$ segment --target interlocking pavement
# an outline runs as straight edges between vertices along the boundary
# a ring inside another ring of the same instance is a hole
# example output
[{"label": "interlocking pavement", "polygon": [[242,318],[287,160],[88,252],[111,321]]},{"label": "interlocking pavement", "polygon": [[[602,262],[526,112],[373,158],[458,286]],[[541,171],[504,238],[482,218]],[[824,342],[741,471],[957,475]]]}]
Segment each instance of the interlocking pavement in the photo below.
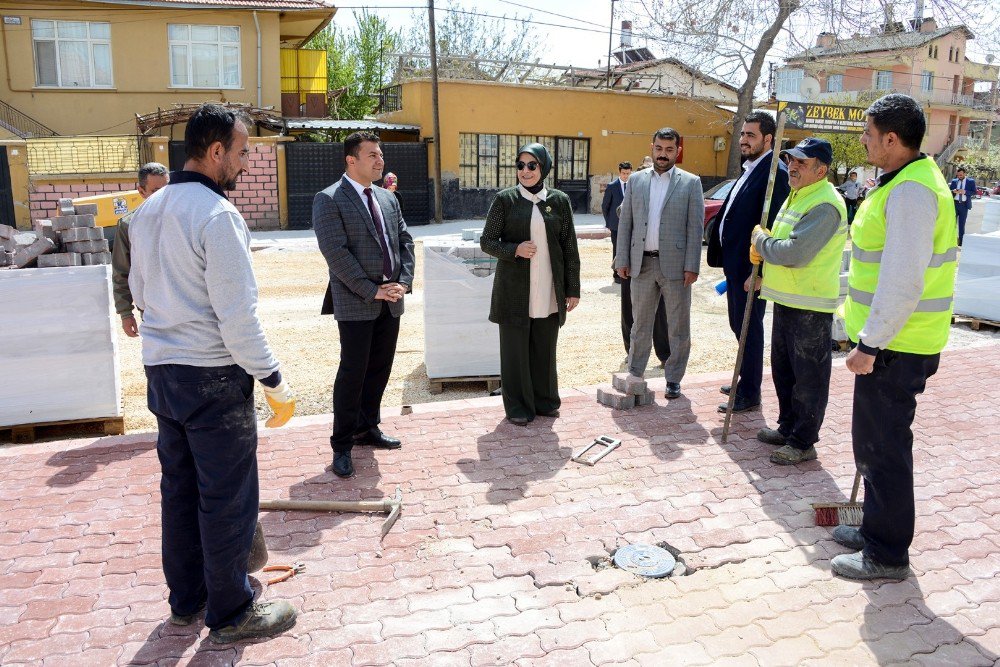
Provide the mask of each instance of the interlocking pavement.
[{"label": "interlocking pavement", "polygon": [[[735,416],[728,444],[721,445],[720,374],[687,379],[682,398],[666,402],[660,380],[656,404],[621,413],[598,405],[591,390],[567,389],[560,419],[539,418],[526,429],[506,424],[498,398],[415,406],[411,415],[386,417],[382,427],[405,442],[399,451],[355,449],[357,477],[343,482],[330,473],[329,418],[293,420],[291,428],[262,431],[259,453],[262,498],[360,500],[390,497],[398,485],[405,499],[402,517],[380,546],[381,515],[263,512],[272,563],[306,562],[306,571],[274,586],[254,582],[264,599],[288,598],[302,611],[293,630],[269,641],[214,646],[200,622],[188,628],[170,626],[160,562],[158,469],[153,434],[4,447],[0,460],[0,664],[145,665],[636,665],[823,665],[872,664],[994,665],[1000,655],[1000,346],[993,344],[946,353],[919,404],[915,430],[917,533],[910,555],[916,576],[906,581],[859,583],[832,577],[828,560],[843,551],[815,521],[810,502],[845,500],[854,472],[850,450],[851,374],[837,364],[817,462],[780,468],[767,462],[772,448],[753,437],[777,409],[767,376],[764,410]],[[638,542],[670,545],[681,553],[688,575],[649,581],[604,565],[616,547]],[[569,462],[571,454],[602,433],[622,438],[623,445],[592,468]]]}]

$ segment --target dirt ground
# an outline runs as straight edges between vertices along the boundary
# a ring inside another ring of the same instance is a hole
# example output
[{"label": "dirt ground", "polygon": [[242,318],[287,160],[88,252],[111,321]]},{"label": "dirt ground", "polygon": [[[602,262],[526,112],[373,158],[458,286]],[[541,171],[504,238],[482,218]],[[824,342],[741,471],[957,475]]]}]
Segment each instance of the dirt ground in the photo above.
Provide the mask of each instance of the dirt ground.
[{"label": "dirt ground", "polygon": [[[259,314],[269,341],[282,366],[282,373],[297,395],[297,416],[327,414],[332,410],[331,391],[339,357],[338,330],[332,317],[319,314],[327,277],[326,264],[318,250],[270,249],[254,253],[254,266],[260,289]],[[618,371],[626,355],[620,332],[620,289],[611,280],[611,251],[610,240],[581,240],[582,290],[580,306],[569,315],[560,335],[558,354],[559,380],[561,387],[586,386],[610,381],[610,373]],[[389,407],[488,395],[485,383],[446,384],[444,393],[431,395],[424,365],[423,244],[418,240],[416,249],[417,265],[414,293],[407,296],[393,371],[382,406]],[[687,373],[731,371],[736,357],[736,343],[728,325],[725,297],[717,295],[713,285],[722,278],[721,269],[708,268],[703,259],[702,272],[693,289],[692,326],[693,344]],[[130,339],[118,331],[126,427],[129,432],[155,430],[155,420],[146,407],[146,390],[139,339]],[[967,327],[954,327],[950,348],[992,333],[969,331]],[[256,394],[261,417],[269,414],[260,391]],[[656,377],[662,372],[658,365],[650,365],[645,376]],[[770,354],[765,349],[765,365]]]}]

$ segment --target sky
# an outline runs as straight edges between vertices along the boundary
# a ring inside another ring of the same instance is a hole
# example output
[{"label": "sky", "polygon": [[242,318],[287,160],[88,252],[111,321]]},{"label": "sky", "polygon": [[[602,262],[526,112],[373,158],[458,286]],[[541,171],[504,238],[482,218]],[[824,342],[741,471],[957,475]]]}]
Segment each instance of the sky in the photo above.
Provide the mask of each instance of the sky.
[{"label": "sky", "polygon": [[[528,18],[535,22],[535,32],[544,38],[545,44],[541,51],[543,63],[589,67],[605,66],[607,59],[612,4],[610,0],[463,0],[462,7],[488,15]],[[426,17],[426,0],[383,0],[366,4],[369,10],[385,18],[392,27],[404,29],[411,24],[415,8]],[[617,48],[620,43],[619,29],[623,19],[642,18],[634,16],[648,0],[615,0],[614,33],[611,48]],[[345,27],[354,25],[353,12],[364,5],[359,1],[345,0],[337,3],[339,10],[334,20],[336,25]],[[987,52],[992,51],[1000,59],[1000,48],[995,44],[983,44],[982,40],[969,42],[969,56],[982,63]],[[660,44],[649,45],[656,57],[666,56]],[[781,54],[773,52],[766,61],[781,65]],[[640,35],[633,39],[633,46],[648,46]],[[815,36],[799,35],[803,43],[814,44]],[[447,5],[446,0],[436,0],[435,5],[439,9]],[[925,15],[932,14],[929,3]],[[637,30],[641,30],[637,19]],[[738,85],[742,82],[730,82]]]}]

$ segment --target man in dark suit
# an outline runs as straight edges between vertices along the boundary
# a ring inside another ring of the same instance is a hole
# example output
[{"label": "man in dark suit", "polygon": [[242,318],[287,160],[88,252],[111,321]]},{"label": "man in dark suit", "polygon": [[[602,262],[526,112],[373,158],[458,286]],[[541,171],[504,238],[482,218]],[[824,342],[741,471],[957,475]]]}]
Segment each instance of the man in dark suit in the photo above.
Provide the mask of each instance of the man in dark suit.
[{"label": "man in dark suit", "polygon": [[340,363],[333,390],[334,423],[331,444],[334,451],[333,472],[344,479],[355,474],[350,451],[355,444],[388,449],[401,448],[400,440],[384,435],[379,428],[381,399],[390,376],[399,330],[399,319],[403,312],[403,297],[410,289],[413,281],[415,260],[412,236],[408,233],[398,202],[391,192],[372,184],[382,177],[384,162],[378,136],[370,132],[356,132],[346,138],[344,144],[346,172],[341,180],[315,196],[312,219],[319,247],[329,266],[332,310],[338,324],[341,348]]},{"label": "man in dark suit", "polygon": [[[619,178],[611,182],[606,188],[602,203],[602,210],[607,228],[610,230],[613,250],[613,264],[617,251],[617,238],[621,207],[627,188],[627,184],[632,172],[631,163],[626,161],[619,164]],[[625,352],[629,351],[633,321],[631,290],[631,279],[622,277],[613,269],[613,280],[621,286],[620,322]],[[662,296],[659,301],[654,321],[653,341],[654,351],[662,366],[670,355],[670,350],[667,332],[667,323]]]},{"label": "man in dark suit", "polygon": [[[727,196],[709,242],[707,259],[710,266],[723,268],[726,279],[727,302],[730,327],[738,339],[740,334],[750,286],[748,282],[752,268],[747,250],[753,228],[760,223],[766,193],[776,125],[774,118],[767,112],[753,112],[746,117],[739,135],[741,155],[744,159],[743,172]],[[734,411],[741,412],[760,407],[764,338],[763,324],[766,302],[756,298],[752,307],[744,355],[740,369]],[[769,228],[790,191],[787,169],[782,162],[777,172],[768,217]],[[721,391],[727,395],[733,388],[725,385]],[[728,406],[722,403],[718,411],[725,412]]]},{"label": "man in dark suit", "polygon": [[958,226],[958,245],[961,247],[964,234],[967,216],[972,207],[972,201],[977,192],[977,187],[974,179],[967,177],[965,168],[959,167],[956,174],[956,178],[952,179],[949,186],[954,198],[956,214]]}]

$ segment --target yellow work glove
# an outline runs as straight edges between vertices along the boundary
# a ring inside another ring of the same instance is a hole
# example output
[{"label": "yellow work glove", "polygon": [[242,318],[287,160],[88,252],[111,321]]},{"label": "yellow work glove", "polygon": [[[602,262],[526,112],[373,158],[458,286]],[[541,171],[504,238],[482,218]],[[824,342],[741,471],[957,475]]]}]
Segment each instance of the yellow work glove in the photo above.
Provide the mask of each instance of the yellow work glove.
[{"label": "yellow work glove", "polygon": [[287,382],[283,381],[278,386],[273,388],[265,386],[263,388],[267,402],[274,414],[264,424],[269,428],[276,428],[285,425],[293,415],[295,411],[295,400],[291,390]]},{"label": "yellow work glove", "polygon": [[771,235],[770,231],[758,225],[757,225],[752,232],[751,237],[751,242],[749,250],[749,255],[750,261],[754,266],[762,263],[763,259],[757,250],[755,246],[761,235],[768,237],[772,236]]}]

